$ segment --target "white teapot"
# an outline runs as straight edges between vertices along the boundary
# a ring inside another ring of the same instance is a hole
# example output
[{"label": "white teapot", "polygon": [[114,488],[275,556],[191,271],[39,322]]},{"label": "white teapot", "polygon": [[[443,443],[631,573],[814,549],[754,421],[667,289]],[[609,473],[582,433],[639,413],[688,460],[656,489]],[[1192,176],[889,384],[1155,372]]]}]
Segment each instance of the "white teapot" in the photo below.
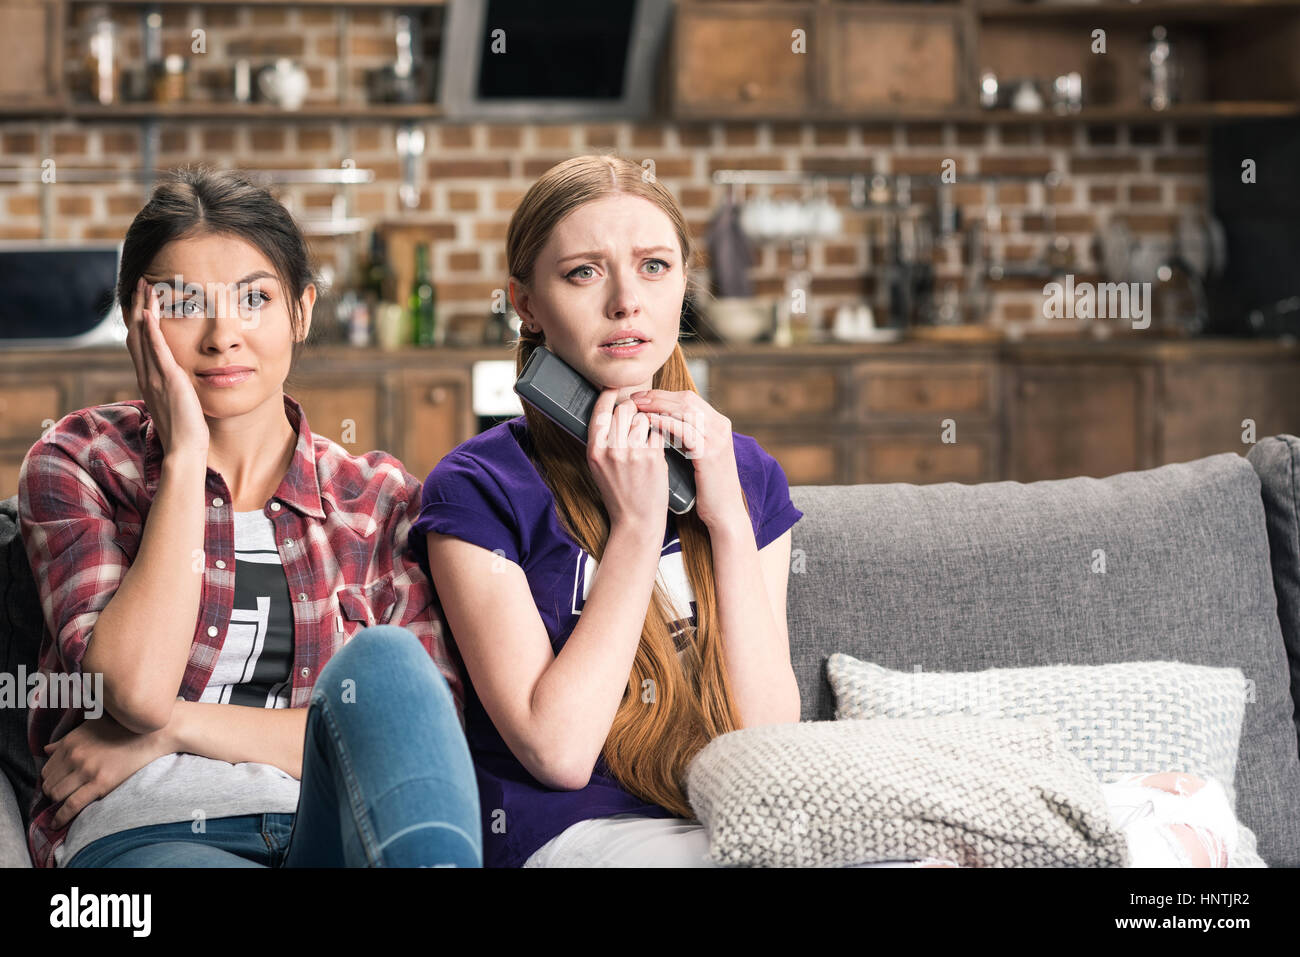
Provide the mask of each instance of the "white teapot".
[{"label": "white teapot", "polygon": [[265,67],[258,75],[258,87],[265,97],[275,102],[282,108],[288,110],[296,110],[301,107],[309,88],[309,79],[305,70],[287,58],[276,59],[274,66]]}]

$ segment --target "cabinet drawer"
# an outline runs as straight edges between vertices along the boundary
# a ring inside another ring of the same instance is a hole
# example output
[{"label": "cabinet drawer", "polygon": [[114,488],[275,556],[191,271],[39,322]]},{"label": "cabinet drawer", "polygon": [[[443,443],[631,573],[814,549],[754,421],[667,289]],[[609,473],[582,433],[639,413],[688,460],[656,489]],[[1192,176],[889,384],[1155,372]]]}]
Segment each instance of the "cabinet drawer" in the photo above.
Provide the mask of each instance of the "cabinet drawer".
[{"label": "cabinet drawer", "polygon": [[856,371],[859,388],[859,421],[867,422],[877,416],[993,416],[996,392],[993,381],[994,371],[992,365],[980,364],[945,365],[939,364],[901,368],[893,363],[861,365]]},{"label": "cabinet drawer", "polygon": [[940,442],[937,431],[933,439],[903,436],[873,436],[861,438],[857,450],[855,483],[884,483],[901,482],[915,484],[954,482],[972,484],[996,480],[996,437],[991,433],[959,434],[957,442],[950,444]]},{"label": "cabinet drawer", "polygon": [[374,385],[331,387],[323,379],[299,379],[301,384],[296,387],[292,383],[286,384],[286,392],[302,405],[311,432],[327,437],[337,443],[350,454],[357,455],[384,447],[379,427],[379,393]]},{"label": "cabinet drawer", "polygon": [[834,107],[847,113],[915,107],[930,109],[960,104],[966,69],[961,11],[948,7],[922,7],[900,4],[834,4],[826,6],[822,66],[826,73],[827,98]]},{"label": "cabinet drawer", "polygon": [[737,427],[733,425],[733,431],[750,435],[780,464],[790,486],[842,484],[846,470],[841,444],[832,435],[792,435],[778,431]]},{"label": "cabinet drawer", "polygon": [[85,407],[135,400],[143,398],[135,375],[96,375],[92,374],[85,379],[83,386]]},{"label": "cabinet drawer", "polygon": [[64,414],[62,390],[56,382],[30,385],[0,387],[0,440],[18,441],[29,446],[40,438],[46,423],[56,421]]},{"label": "cabinet drawer", "polygon": [[800,116],[816,101],[814,56],[792,52],[792,38],[796,31],[816,42],[815,15],[811,4],[685,3],[677,7],[673,46],[672,93],[674,112],[679,117],[706,115],[745,116]]},{"label": "cabinet drawer", "polygon": [[832,367],[802,367],[781,364],[715,363],[711,370],[710,395],[712,405],[733,421],[748,421],[785,424],[794,421],[826,421],[838,418],[842,405],[837,370]]}]

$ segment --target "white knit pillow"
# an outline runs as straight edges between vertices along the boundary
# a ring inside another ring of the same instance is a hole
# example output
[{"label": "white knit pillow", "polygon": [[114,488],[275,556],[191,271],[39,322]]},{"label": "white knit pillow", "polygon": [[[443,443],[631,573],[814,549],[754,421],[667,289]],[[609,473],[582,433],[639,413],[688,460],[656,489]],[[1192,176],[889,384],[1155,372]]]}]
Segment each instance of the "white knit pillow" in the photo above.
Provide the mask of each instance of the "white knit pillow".
[{"label": "white knit pillow", "polygon": [[948,718],[807,722],[740,729],[714,738],[687,767],[686,790],[695,815],[707,827],[712,861],[722,866],[842,866],[877,861],[943,856],[966,866],[1126,866],[1130,860],[1124,835],[1114,827],[1099,782],[1086,766],[1061,745],[1053,722]]},{"label": "white knit pillow", "polygon": [[1104,782],[1139,772],[1181,771],[1215,778],[1224,788],[1235,811],[1234,779],[1248,688],[1242,670],[1169,661],[1128,662],[1090,666],[1068,665],[990,669],[974,672],[900,672],[838,653],[828,656],[827,675],[836,697],[837,719],[904,718],[960,714],[989,718],[1049,717],[1056,722],[1065,744]]},{"label": "white knit pillow", "polygon": [[[848,719],[967,715],[991,718],[1050,718],[1057,724],[1063,744],[1105,782],[1141,772],[1182,771],[1218,780],[1236,811],[1235,772],[1249,686],[1241,669],[1197,665],[1174,661],[1140,661],[1087,666],[1067,665],[988,669],[976,672],[900,672],[838,653],[828,657],[827,674],[837,700],[836,718]],[[1264,867],[1253,830],[1238,822],[1238,849],[1232,867]]]}]

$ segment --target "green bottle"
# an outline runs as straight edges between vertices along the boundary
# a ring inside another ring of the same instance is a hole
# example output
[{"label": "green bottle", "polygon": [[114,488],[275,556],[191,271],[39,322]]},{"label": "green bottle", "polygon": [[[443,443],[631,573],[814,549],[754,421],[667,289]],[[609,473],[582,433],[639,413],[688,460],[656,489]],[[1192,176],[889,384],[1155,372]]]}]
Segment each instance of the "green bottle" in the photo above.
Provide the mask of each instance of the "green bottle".
[{"label": "green bottle", "polygon": [[430,266],[429,247],[427,243],[417,243],[416,248],[416,272],[408,302],[408,315],[413,345],[430,346],[438,344],[435,291],[432,280]]}]

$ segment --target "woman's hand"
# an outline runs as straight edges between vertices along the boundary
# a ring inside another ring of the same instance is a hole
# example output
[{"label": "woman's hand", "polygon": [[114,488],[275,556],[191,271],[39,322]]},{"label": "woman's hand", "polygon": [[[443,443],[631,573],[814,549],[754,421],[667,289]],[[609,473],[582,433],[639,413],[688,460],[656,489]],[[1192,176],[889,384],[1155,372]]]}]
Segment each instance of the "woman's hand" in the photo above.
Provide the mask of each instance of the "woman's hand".
[{"label": "woman's hand", "polygon": [[156,289],[141,276],[136,287],[131,316],[127,323],[127,348],[131,355],[142,397],[152,418],[165,454],[186,450],[207,457],[210,434],[194,385],[175,359],[161,332]]},{"label": "woman's hand", "polygon": [[749,522],[740,486],[730,420],[718,412],[694,391],[673,391],[650,389],[629,396],[647,416],[652,427],[673,441],[694,465],[697,497],[695,507],[700,518],[708,527],[714,528],[725,522]]},{"label": "woman's hand", "polygon": [[589,426],[587,461],[610,518],[611,528],[631,524],[638,524],[654,529],[662,536],[668,505],[668,470],[662,435],[651,428],[648,416],[637,411],[630,399],[615,405],[618,389],[603,389],[595,402]]},{"label": "woman's hand", "polygon": [[54,828],[61,828],[75,818],[85,806],[109,793],[138,770],[160,756],[174,752],[167,727],[143,735],[128,731],[106,712],[98,718],[86,720],[60,739],[45,746],[47,759],[40,773],[42,791],[55,803],[63,802],[53,818]]}]

